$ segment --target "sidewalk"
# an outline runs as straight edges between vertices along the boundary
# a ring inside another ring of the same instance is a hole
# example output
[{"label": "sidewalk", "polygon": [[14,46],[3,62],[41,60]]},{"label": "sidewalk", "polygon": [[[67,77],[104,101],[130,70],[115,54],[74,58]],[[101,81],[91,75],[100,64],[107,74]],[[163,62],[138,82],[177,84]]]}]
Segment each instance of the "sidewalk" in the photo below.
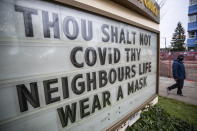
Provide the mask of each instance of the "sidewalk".
[{"label": "sidewalk", "polygon": [[180,96],[176,95],[177,89],[171,90],[169,95],[167,95],[166,87],[167,87],[175,83],[174,79],[165,77],[160,77],[159,91],[159,95],[162,96],[175,99],[180,101],[184,101],[183,102],[195,105],[197,105],[197,82],[187,81],[185,80],[184,86],[182,90],[184,96]]}]

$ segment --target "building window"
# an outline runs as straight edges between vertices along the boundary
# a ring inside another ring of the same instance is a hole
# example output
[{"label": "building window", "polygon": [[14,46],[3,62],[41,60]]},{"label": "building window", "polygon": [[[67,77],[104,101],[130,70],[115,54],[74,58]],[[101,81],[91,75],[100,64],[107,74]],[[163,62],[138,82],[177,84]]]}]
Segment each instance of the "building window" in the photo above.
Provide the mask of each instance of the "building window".
[{"label": "building window", "polygon": [[195,38],[196,34],[195,32],[189,32],[188,35],[189,33],[189,38]]},{"label": "building window", "polygon": [[189,3],[190,6],[193,5],[197,4],[197,0],[190,0]]},{"label": "building window", "polygon": [[197,15],[190,15],[189,18],[189,23],[194,22],[196,22],[197,20]]}]

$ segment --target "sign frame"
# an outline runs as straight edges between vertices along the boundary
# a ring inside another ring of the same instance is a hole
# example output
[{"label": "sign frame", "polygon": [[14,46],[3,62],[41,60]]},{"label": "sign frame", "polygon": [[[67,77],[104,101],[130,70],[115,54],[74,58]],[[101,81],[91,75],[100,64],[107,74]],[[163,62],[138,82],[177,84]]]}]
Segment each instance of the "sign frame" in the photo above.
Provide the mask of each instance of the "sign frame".
[{"label": "sign frame", "polygon": [[[156,54],[157,52],[156,61],[157,59],[156,64],[157,64],[156,67],[157,68],[156,71],[156,90],[155,94],[136,109],[130,113],[125,117],[118,122],[117,123],[113,123],[113,125],[109,125],[112,126],[105,130],[111,130],[115,129],[126,120],[136,112],[143,108],[146,105],[156,97],[157,97],[158,92],[159,76],[159,32],[155,30],[148,27],[142,25],[142,26],[129,23],[129,22],[124,19],[121,20],[120,17],[118,19],[118,14],[116,17],[106,16],[105,12],[96,12],[98,13],[85,9],[87,8],[81,8],[75,7],[71,5],[67,5],[67,7],[77,8],[79,10],[84,10],[82,11],[87,12],[91,14],[97,15],[108,18],[112,20],[113,20],[127,24],[144,30],[152,32],[156,34],[157,42],[157,47]],[[49,1],[51,2],[49,3],[54,3],[52,2],[59,4],[64,4],[66,3],[58,2],[52,1],[54,2]]]}]

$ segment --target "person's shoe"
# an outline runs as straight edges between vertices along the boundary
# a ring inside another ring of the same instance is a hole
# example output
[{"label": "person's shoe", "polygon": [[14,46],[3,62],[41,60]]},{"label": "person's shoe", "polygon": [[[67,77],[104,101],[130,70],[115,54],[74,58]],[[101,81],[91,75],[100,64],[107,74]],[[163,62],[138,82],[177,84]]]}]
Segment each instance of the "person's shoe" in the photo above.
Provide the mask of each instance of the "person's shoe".
[{"label": "person's shoe", "polygon": [[167,87],[166,91],[167,89],[167,95],[169,95],[170,91],[171,90]]},{"label": "person's shoe", "polygon": [[176,95],[183,96],[183,94],[182,94],[178,94]]}]

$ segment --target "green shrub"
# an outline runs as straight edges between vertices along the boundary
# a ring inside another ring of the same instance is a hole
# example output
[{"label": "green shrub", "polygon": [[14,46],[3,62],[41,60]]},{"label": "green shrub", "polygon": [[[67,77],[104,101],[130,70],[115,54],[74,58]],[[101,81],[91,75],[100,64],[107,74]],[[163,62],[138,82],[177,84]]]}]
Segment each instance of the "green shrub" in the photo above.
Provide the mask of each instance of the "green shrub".
[{"label": "green shrub", "polygon": [[127,128],[126,131],[196,131],[195,127],[189,123],[185,121],[175,117],[169,115],[164,109],[157,105],[156,106],[150,107],[148,111],[144,111],[141,115],[141,117],[135,124],[130,127]]}]

